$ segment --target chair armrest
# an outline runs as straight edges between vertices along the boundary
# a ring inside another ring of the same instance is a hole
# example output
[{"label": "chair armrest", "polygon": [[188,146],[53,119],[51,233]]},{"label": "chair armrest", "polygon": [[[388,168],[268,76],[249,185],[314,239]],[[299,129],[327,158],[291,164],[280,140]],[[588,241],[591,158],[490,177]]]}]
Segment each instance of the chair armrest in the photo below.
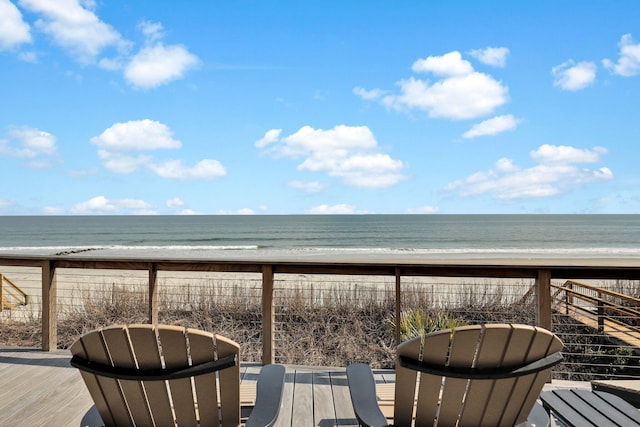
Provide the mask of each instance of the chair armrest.
[{"label": "chair armrest", "polygon": [[347,367],[347,374],[349,389],[354,410],[356,416],[361,425],[372,427],[387,427],[388,423],[377,402],[376,393],[375,382],[372,371],[369,365],[365,364],[352,364]]},{"label": "chair armrest", "polygon": [[285,368],[281,365],[272,364],[263,366],[260,372],[257,382],[256,403],[246,423],[246,427],[269,427],[274,424],[278,416],[280,410],[284,385],[285,375]]}]

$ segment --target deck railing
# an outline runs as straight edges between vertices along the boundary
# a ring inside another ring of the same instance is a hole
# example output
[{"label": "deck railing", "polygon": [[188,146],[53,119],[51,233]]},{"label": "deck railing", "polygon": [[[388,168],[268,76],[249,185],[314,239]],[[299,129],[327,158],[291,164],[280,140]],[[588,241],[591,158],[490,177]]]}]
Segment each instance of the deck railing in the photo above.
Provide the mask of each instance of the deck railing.
[{"label": "deck railing", "polygon": [[624,328],[635,334],[640,334],[640,299],[626,294],[571,280],[567,280],[563,285],[552,285],[554,301],[562,303],[565,314],[593,319],[599,331],[604,331],[606,321]]},{"label": "deck railing", "polygon": [[[534,280],[536,324],[551,330],[552,322],[553,304],[557,303],[558,287],[551,284],[553,280],[573,281],[584,279],[623,280],[640,280],[640,261],[636,260],[601,262],[591,261],[581,264],[577,261],[491,260],[404,261],[400,262],[379,260],[349,261],[332,259],[324,260],[248,260],[156,259],[123,259],[82,256],[23,256],[5,255],[0,257],[0,266],[38,267],[41,271],[42,301],[41,309],[42,329],[42,350],[53,351],[58,347],[57,327],[58,323],[57,273],[58,269],[92,269],[144,271],[148,277],[148,322],[158,322],[158,272],[215,272],[254,273],[261,275],[262,299],[262,363],[274,363],[275,347],[274,277],[281,275],[351,275],[386,276],[395,279],[395,319],[401,319],[403,289],[408,278],[418,277],[478,278],[523,279]],[[570,287],[562,290],[568,299],[580,297],[588,298]],[[400,330],[396,329],[396,341],[400,342]]]},{"label": "deck railing", "polygon": [[4,275],[0,273],[0,313],[5,309],[11,309],[21,305],[27,305],[29,301],[29,295]]}]

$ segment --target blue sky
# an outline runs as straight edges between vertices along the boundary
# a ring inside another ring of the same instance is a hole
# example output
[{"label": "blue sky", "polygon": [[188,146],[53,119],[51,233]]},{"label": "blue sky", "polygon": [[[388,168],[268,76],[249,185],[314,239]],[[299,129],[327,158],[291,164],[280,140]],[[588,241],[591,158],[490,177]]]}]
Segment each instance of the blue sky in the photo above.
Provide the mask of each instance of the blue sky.
[{"label": "blue sky", "polygon": [[427,2],[423,1],[188,1],[0,0],[0,215],[168,214],[491,213],[640,213],[640,1]]}]

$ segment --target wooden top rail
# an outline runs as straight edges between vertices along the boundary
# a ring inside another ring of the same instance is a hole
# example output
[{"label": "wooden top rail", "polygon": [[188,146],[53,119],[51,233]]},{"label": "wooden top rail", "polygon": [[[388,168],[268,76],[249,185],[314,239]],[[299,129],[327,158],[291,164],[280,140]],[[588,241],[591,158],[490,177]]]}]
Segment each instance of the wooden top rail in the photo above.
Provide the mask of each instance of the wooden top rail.
[{"label": "wooden top rail", "polygon": [[628,295],[605,289],[599,287],[578,282],[572,280],[568,280],[561,286],[565,287],[570,286],[584,288],[596,292],[600,295],[605,295],[617,298],[623,300],[632,304],[640,307],[640,298],[636,298]]},{"label": "wooden top rail", "polygon": [[379,257],[350,255],[345,262],[345,257],[320,256],[312,258],[298,259],[268,257],[252,259],[228,259],[176,258],[172,259],[147,257],[133,258],[102,257],[95,255],[63,255],[53,256],[0,254],[0,265],[32,267],[42,267],[45,263],[53,268],[112,269],[133,270],[148,270],[151,263],[157,271],[248,272],[261,273],[264,265],[271,265],[274,273],[287,274],[323,274],[413,276],[524,278],[537,278],[541,270],[548,271],[553,279],[617,279],[640,280],[640,259],[600,259],[596,260],[564,259],[422,259],[415,257],[398,258],[394,256]]}]

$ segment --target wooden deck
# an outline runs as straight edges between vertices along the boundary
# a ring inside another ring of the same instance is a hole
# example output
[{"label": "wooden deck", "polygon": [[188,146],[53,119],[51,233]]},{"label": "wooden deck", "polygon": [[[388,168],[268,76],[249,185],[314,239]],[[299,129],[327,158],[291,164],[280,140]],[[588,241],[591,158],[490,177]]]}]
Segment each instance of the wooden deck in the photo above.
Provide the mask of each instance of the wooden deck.
[{"label": "wooden deck", "polygon": [[[36,349],[0,347],[0,426],[86,426],[91,427],[100,425],[91,399],[77,370],[69,366],[70,354],[66,351],[46,352]],[[348,391],[345,368],[326,368],[287,366],[287,372],[282,410],[276,425],[306,427],[357,426]],[[242,365],[242,388],[251,395],[259,365]],[[382,394],[389,394],[395,379],[394,372],[390,370],[376,370],[375,374]],[[550,384],[546,388],[571,387],[590,388],[589,383],[577,383],[562,382]],[[251,396],[245,396],[244,400],[251,400]]]}]

